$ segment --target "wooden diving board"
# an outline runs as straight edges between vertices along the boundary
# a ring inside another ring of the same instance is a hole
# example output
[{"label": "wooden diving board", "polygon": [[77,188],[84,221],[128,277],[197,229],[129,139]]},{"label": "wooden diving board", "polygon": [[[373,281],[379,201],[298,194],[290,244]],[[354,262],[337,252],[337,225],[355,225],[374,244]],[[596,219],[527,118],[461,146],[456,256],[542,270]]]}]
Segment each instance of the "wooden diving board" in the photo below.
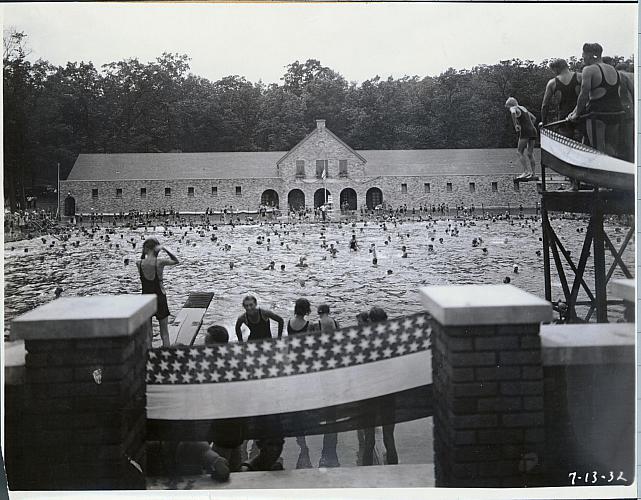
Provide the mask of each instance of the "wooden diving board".
[{"label": "wooden diving board", "polygon": [[170,324],[169,325],[169,336],[171,345],[192,345],[202,325],[203,318],[213,298],[214,294],[209,292],[190,292],[186,302]]}]

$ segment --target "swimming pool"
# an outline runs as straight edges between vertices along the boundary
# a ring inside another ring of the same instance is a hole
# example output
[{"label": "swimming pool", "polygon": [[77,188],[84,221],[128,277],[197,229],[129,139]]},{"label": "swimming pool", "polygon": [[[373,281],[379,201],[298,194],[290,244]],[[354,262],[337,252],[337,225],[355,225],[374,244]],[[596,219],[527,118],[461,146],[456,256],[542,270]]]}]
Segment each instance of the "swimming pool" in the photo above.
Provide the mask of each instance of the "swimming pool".
[{"label": "swimming pool", "polygon": [[[259,307],[270,308],[287,319],[293,316],[294,301],[301,296],[312,302],[312,320],[317,319],[316,306],[326,302],[342,325],[353,323],[356,314],[375,305],[382,307],[392,316],[414,313],[422,309],[418,291],[421,286],[441,284],[497,284],[509,275],[511,284],[543,297],[543,258],[536,252],[542,250],[540,221],[534,219],[486,220],[457,220],[445,218],[429,222],[380,223],[330,224],[323,233],[321,224],[219,226],[215,229],[202,226],[137,229],[102,227],[91,238],[77,229],[71,229],[64,250],[61,241],[48,237],[5,244],[5,335],[12,318],[53,299],[55,287],[63,287],[65,296],[107,294],[141,293],[135,260],[140,258],[142,242],[146,237],[155,236],[178,256],[182,264],[165,270],[165,283],[171,314],[176,314],[190,291],[211,291],[216,294],[205,317],[204,327],[216,323],[225,325],[234,339],[234,321],[243,311],[240,301],[249,292],[258,297]],[[582,221],[558,218],[552,222],[565,246],[578,261],[584,235],[576,230],[587,225]],[[606,231],[614,241],[627,231],[618,221],[607,221]],[[631,270],[634,266],[634,242],[630,243],[622,258]],[[321,245],[323,236],[339,250],[334,259]],[[361,250],[350,253],[349,242],[353,230]],[[553,278],[553,299],[562,298],[561,284]],[[374,266],[368,250],[372,242],[377,248],[378,265]],[[307,268],[294,267],[301,256],[306,256]],[[593,275],[588,268],[586,278],[587,284],[593,284]],[[473,238],[482,238],[482,245],[472,247]],[[408,258],[401,258],[403,244],[407,247]],[[276,270],[264,270],[272,259]],[[612,278],[625,277],[618,268]],[[256,244],[259,235],[264,237],[264,244]],[[458,235],[452,235],[452,227],[457,227]],[[613,260],[606,253],[606,265]],[[225,243],[231,245],[231,250],[224,250]]]}]

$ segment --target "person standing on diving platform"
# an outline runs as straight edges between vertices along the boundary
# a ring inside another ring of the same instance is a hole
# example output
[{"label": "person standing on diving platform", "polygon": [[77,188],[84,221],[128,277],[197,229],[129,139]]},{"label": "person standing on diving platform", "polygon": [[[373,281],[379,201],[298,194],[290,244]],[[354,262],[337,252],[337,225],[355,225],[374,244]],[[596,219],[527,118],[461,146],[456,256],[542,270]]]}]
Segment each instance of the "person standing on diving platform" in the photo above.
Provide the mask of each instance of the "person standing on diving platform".
[{"label": "person standing on diving platform", "polygon": [[533,178],[535,174],[535,162],[533,154],[534,144],[537,137],[536,121],[536,117],[523,106],[519,105],[517,101],[514,97],[509,97],[504,105],[510,112],[516,132],[519,134],[517,149],[519,155],[519,159],[523,168],[523,173],[516,178],[519,180],[529,180]]},{"label": "person standing on diving platform", "polygon": [[[580,90],[581,80],[581,74],[570,70],[566,59],[556,59],[548,65],[555,72],[556,76],[548,81],[542,103],[541,110],[541,120],[544,125],[549,122],[550,101],[556,96],[558,103],[558,119],[562,120],[574,110]],[[559,125],[558,132],[564,136],[580,142],[582,138],[582,133],[576,123],[567,121]]]},{"label": "person standing on diving platform", "polygon": [[597,43],[584,43],[582,56],[585,65],[582,71],[581,90],[574,110],[566,117],[571,121],[578,121],[587,110],[586,125],[588,139],[592,147],[611,156],[617,156],[620,127],[624,112],[619,93],[621,78],[616,69],[602,61],[602,46]]}]

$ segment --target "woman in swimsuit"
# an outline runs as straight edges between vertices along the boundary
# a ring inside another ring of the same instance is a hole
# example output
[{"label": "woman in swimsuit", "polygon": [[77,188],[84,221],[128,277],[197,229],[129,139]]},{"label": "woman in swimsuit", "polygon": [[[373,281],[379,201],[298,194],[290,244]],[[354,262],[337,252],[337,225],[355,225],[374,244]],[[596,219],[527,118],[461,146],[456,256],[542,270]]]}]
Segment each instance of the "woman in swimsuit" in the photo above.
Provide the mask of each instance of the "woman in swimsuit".
[{"label": "woman in swimsuit", "polygon": [[[141,260],[136,262],[142,286],[142,294],[156,294],[157,298],[157,310],[155,315],[159,322],[160,326],[160,334],[163,347],[169,347],[170,343],[169,337],[168,326],[169,311],[167,301],[166,293],[163,284],[163,271],[165,266],[175,265],[179,263],[177,257],[166,248],[160,245],[159,241],[154,238],[149,238],[144,242],[142,251]],[[170,258],[158,258],[159,253],[164,250]]]}]

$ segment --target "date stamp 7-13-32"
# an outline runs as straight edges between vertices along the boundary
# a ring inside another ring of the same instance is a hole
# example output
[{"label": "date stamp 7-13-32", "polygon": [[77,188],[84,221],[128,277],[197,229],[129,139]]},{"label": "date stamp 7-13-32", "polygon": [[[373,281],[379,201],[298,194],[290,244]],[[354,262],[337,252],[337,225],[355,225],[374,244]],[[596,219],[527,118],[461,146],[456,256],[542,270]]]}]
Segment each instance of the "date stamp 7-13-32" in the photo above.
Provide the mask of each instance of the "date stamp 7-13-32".
[{"label": "date stamp 7-13-32", "polygon": [[622,470],[617,473],[613,471],[609,471],[601,473],[597,471],[588,471],[581,473],[577,473],[576,471],[568,473],[568,477],[571,482],[571,485],[591,485],[599,483],[604,484],[617,482],[620,483],[628,483],[628,480],[623,475]]}]

